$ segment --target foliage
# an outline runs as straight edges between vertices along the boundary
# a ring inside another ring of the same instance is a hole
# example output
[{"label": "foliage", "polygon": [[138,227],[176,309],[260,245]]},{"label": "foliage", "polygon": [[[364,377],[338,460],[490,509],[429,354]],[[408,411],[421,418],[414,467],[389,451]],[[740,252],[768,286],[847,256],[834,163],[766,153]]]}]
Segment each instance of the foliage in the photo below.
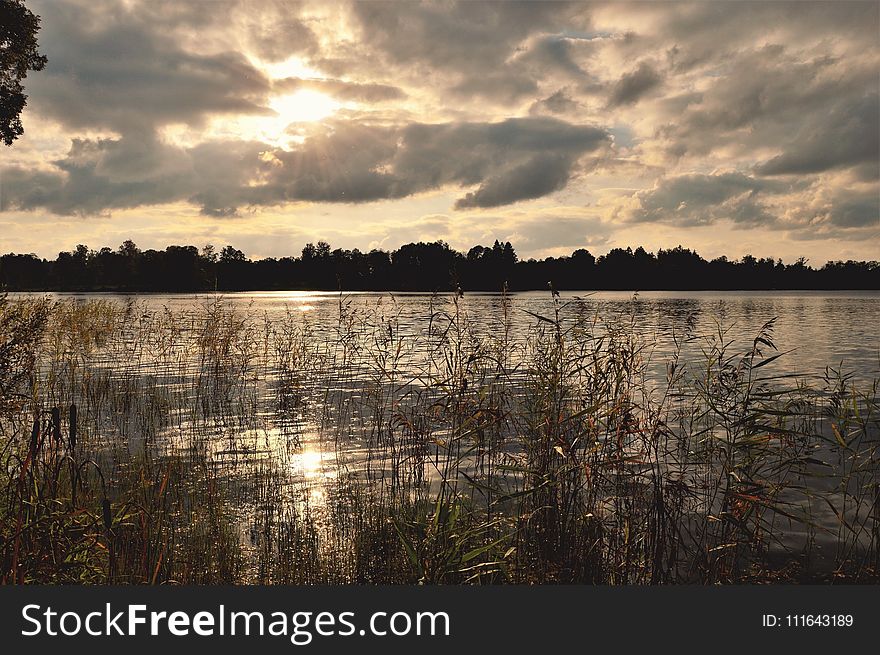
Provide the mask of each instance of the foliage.
[{"label": "foliage", "polygon": [[521,260],[509,242],[471,248],[465,256],[444,242],[410,243],[390,252],[375,249],[366,254],[358,250],[332,249],[329,243],[307,244],[299,257],[270,258],[252,261],[241,251],[227,244],[218,254],[210,243],[200,250],[194,246],[170,246],[163,251],[141,250],[129,239],[116,250],[107,247],[95,252],[83,244],[49,262],[32,255],[7,254],[0,257],[0,288],[11,290],[122,290],[167,291],[300,289],[441,291],[446,290],[546,290],[549,282],[556,289],[616,289],[620,290],[687,289],[880,289],[880,264],[876,262],[829,262],[819,270],[807,266],[804,259],[788,265],[771,258],[756,259],[748,254],[738,262],[721,257],[708,262],[693,251],[681,247],[650,253],[641,248],[616,248],[597,258],[583,248],[568,256]]},{"label": "foliage", "polygon": [[554,292],[551,312],[531,315],[535,322],[525,336],[511,337],[509,298],[502,296],[490,331],[477,329],[456,294],[433,298],[428,330],[406,333],[394,302],[360,310],[341,295],[336,326],[313,331],[307,320],[290,313],[272,318],[234,309],[219,299],[186,311],[152,310],[136,302],[15,300],[0,302],[8,376],[27,383],[2,387],[7,410],[0,418],[0,580],[7,583],[266,584],[408,583],[431,584],[559,583],[623,584],[878,581],[880,518],[878,383],[861,390],[833,369],[809,381],[772,372],[779,359],[771,319],[744,350],[733,350],[727,329],[698,337],[705,355],[687,363],[673,354],[665,381],[647,379],[648,349],[635,328],[635,313],[602,323],[585,297],[564,302]]},{"label": "foliage", "polygon": [[27,9],[22,0],[0,0],[0,138],[9,147],[23,132],[20,115],[26,104],[27,97],[24,93],[22,82],[30,71],[40,71],[46,66],[47,58],[38,52],[37,34],[40,26],[40,18]]}]

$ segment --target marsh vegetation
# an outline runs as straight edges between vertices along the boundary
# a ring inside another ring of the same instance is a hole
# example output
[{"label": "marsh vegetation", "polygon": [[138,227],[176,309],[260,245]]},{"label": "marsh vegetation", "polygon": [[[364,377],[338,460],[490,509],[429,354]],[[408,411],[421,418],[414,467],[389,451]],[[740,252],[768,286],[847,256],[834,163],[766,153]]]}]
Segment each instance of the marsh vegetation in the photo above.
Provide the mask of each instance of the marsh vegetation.
[{"label": "marsh vegetation", "polygon": [[556,583],[626,584],[877,581],[880,534],[879,421],[877,384],[830,368],[809,378],[778,369],[787,354],[776,347],[772,316],[742,348],[735,347],[722,318],[706,333],[673,335],[673,348],[659,364],[632,311],[602,317],[588,298],[549,298],[546,313],[530,312],[528,330],[514,331],[510,298],[499,294],[491,318],[470,315],[458,295],[433,296],[419,331],[405,329],[406,314],[391,295],[358,304],[340,294],[332,326],[315,326],[293,309],[271,316],[213,297],[194,300],[190,309],[154,308],[138,300],[0,299],[0,576],[5,583],[213,584],[421,583],[425,584]]}]

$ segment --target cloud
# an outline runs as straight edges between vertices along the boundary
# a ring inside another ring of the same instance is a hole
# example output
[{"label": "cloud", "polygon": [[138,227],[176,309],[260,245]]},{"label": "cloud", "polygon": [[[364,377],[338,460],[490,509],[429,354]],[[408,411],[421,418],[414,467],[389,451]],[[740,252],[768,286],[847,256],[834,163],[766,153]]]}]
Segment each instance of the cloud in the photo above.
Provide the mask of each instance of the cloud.
[{"label": "cloud", "polygon": [[829,216],[832,222],[840,227],[849,228],[873,227],[880,228],[880,195],[876,189],[874,193],[842,199],[836,206],[832,206]]},{"label": "cloud", "polygon": [[606,130],[590,126],[580,126],[549,118],[512,118],[497,123],[463,122],[436,124],[415,123],[396,128],[339,124],[329,133],[307,140],[299,150],[274,153],[283,165],[272,171],[272,184],[282,187],[286,198],[336,202],[361,202],[389,198],[398,198],[451,185],[458,187],[480,185],[479,190],[458,201],[457,207],[496,206],[545,195],[566,185],[580,156],[608,146],[610,140]]},{"label": "cloud", "polygon": [[[452,228],[426,221],[418,238],[494,228],[488,208],[511,207],[530,216],[502,221],[538,251],[580,224],[556,221],[558,238],[541,231],[541,220],[569,217],[547,210],[564,196],[586,204],[598,197],[603,229],[636,235],[660,233],[686,245],[700,233],[741,228],[790,239],[847,239],[863,252],[877,229],[880,180],[878,4],[861,2],[767,2],[734,12],[724,3],[438,2],[183,2],[167,0],[29,0],[43,19],[40,41],[50,60],[47,70],[29,77],[25,137],[4,153],[2,210],[30,216],[50,214],[129,216],[169,210],[168,224],[195,206],[206,224],[243,224],[231,216],[270,215],[298,230],[304,206],[325,215],[313,228],[349,234],[342,226],[356,212],[365,226],[390,207],[401,217],[411,205],[432,216],[457,209]],[[313,89],[345,104],[322,122],[282,127],[285,118],[268,110],[274,96]]]},{"label": "cloud", "polygon": [[725,218],[739,224],[771,223],[775,220],[762,203],[762,196],[782,193],[788,189],[789,185],[748,176],[738,172],[726,172],[715,174],[688,174],[663,178],[657,181],[652,189],[644,190],[635,194],[636,205],[628,214],[629,220],[638,221],[664,222],[685,225],[709,224]]},{"label": "cloud", "polygon": [[539,198],[564,187],[571,176],[572,158],[566,155],[537,155],[513,168],[488,179],[474,192],[469,193],[455,202],[455,209],[478,207],[493,207],[521,200]]},{"label": "cloud", "polygon": [[875,93],[858,98],[846,99],[832,107],[828,113],[809,117],[800,127],[792,142],[783,153],[758,166],[756,171],[764,175],[784,175],[817,173],[836,168],[852,166],[871,162],[875,168],[880,166],[880,95]]},{"label": "cloud", "polygon": [[508,119],[497,123],[466,123],[441,126],[423,125],[409,126],[404,132],[403,148],[395,162],[395,169],[401,171],[419,171],[430,181],[438,184],[481,185],[478,189],[457,201],[456,208],[500,206],[520,200],[540,197],[564,187],[570,179],[580,156],[610,147],[610,136],[606,130],[591,126],[574,125],[557,119],[533,117]]},{"label": "cloud", "polygon": [[119,139],[75,140],[65,158],[55,161],[53,171],[29,174],[20,168],[6,172],[7,205],[21,209],[45,208],[56,213],[99,213],[110,209],[184,200],[200,203],[203,212],[212,216],[235,215],[239,206],[273,205],[296,201],[355,203],[404,197],[450,185],[460,187],[480,185],[476,191],[460,200],[457,207],[498,206],[545,195],[566,186],[580,157],[610,147],[609,133],[597,127],[572,125],[554,118],[516,118],[494,123],[411,124],[398,127],[384,127],[339,121],[308,137],[299,148],[287,150],[252,141],[212,141],[185,148],[164,142],[154,132],[129,135]]},{"label": "cloud", "polygon": [[503,104],[514,103],[537,92],[538,88],[537,82],[530,77],[515,74],[509,70],[502,70],[475,77],[468,77],[451,87],[450,92],[461,97],[486,99]]},{"label": "cloud", "polygon": [[493,69],[510,58],[521,44],[534,34],[558,32],[576,25],[588,23],[588,13],[582,4],[562,2],[466,2],[443,3],[354,2],[352,12],[360,30],[360,42],[372,49],[387,63],[411,65],[428,64],[431,68],[458,72]]},{"label": "cloud", "polygon": [[110,129],[119,132],[148,129],[172,123],[197,124],[210,114],[268,112],[264,105],[270,87],[267,78],[239,52],[230,51],[207,55],[185,51],[169,33],[158,30],[141,16],[117,3],[76,4],[54,3],[45,8],[40,43],[50,62],[43,74],[28,80],[32,109],[70,128]]},{"label": "cloud", "polygon": [[311,89],[326,93],[341,100],[346,100],[371,103],[402,99],[407,95],[402,89],[390,85],[375,83],[361,83],[332,79],[314,79],[286,78],[272,82],[272,91],[290,93],[303,88]]},{"label": "cloud", "polygon": [[259,143],[236,141],[208,143],[187,149],[160,141],[153,132],[116,139],[74,139],[66,157],[55,161],[52,169],[34,171],[12,166],[2,171],[5,195],[4,205],[6,209],[36,210],[45,209],[60,215],[94,215],[113,210],[187,200],[200,203],[206,212],[215,216],[228,211],[241,199],[235,189],[257,174],[260,164],[259,155],[265,146]]},{"label": "cloud", "polygon": [[521,45],[513,59],[517,64],[521,64],[530,69],[537,79],[558,73],[561,73],[573,80],[581,80],[592,77],[581,66],[580,61],[589,56],[591,49],[591,39],[580,37],[576,38],[563,34],[542,34],[533,38],[525,45]]},{"label": "cloud", "polygon": [[319,40],[311,28],[297,13],[300,5],[290,2],[269,2],[262,0],[258,11],[253,11],[257,6],[244,7],[245,17],[244,21],[248,44],[261,60],[275,62],[283,61],[296,54],[316,54],[320,48]]},{"label": "cloud", "polygon": [[354,2],[351,8],[358,35],[357,50],[359,57],[348,51],[345,66],[361,74],[380,71],[393,72],[395,78],[417,83],[429,78],[436,88],[459,96],[493,101],[500,104],[518,101],[537,92],[541,81],[547,77],[547,66],[569,76],[582,74],[573,54],[572,39],[565,35],[566,30],[586,30],[589,25],[589,7],[579,2],[464,2],[435,3]]},{"label": "cloud", "polygon": [[876,182],[862,183],[843,173],[816,179],[787,180],[746,175],[740,172],[730,171],[712,174],[689,174],[660,178],[653,188],[637,192],[618,208],[617,215],[630,222],[663,224],[687,227],[716,225],[724,221],[735,228],[769,228],[795,239],[820,238],[868,239],[880,234],[880,186]]},{"label": "cloud", "polygon": [[581,105],[571,97],[565,89],[560,89],[547,97],[533,103],[529,110],[529,114],[536,115],[544,113],[559,114],[566,114],[576,111]]},{"label": "cloud", "polygon": [[574,249],[586,247],[599,248],[609,243],[612,230],[611,226],[595,217],[570,215],[566,215],[564,209],[557,214],[543,213],[531,218],[519,220],[513,226],[510,238],[521,251],[528,251],[543,256],[560,250],[568,254]]},{"label": "cloud", "polygon": [[598,26],[613,25],[616,32],[627,36],[612,41],[622,59],[643,56],[646,51],[665,52],[673,69],[680,73],[703,72],[736,60],[741,54],[767,43],[788,44],[798,48],[852,47],[854,53],[875,47],[880,8],[877,4],[850,0],[818,2],[804,2],[800,0],[750,3],[734,11],[727,3],[710,2],[644,3],[609,3],[597,6],[593,12],[593,20]]},{"label": "cloud", "polygon": [[835,171],[821,177],[801,192],[794,202],[789,202],[780,208],[781,226],[791,230],[790,235],[803,239],[810,234],[828,237],[870,240],[875,237],[880,237],[880,185],[877,181],[861,182],[851,172]]},{"label": "cloud", "polygon": [[641,97],[661,84],[663,78],[648,62],[642,62],[635,70],[622,76],[612,88],[609,102],[610,106],[614,107],[636,103]]},{"label": "cloud", "polygon": [[[664,121],[655,126],[655,136],[674,159],[688,156],[697,159],[718,152],[754,160],[762,153],[788,151],[792,153],[766,169],[782,171],[799,159],[803,171],[817,172],[823,168],[818,162],[823,158],[815,150],[831,144],[828,139],[817,141],[812,132],[827,131],[847,142],[833,147],[841,161],[849,155],[840,149],[859,150],[847,145],[859,140],[853,135],[859,131],[868,136],[871,106],[865,92],[876,99],[877,81],[877,54],[869,61],[855,56],[846,58],[827,55],[807,57],[782,45],[776,44],[744,50],[718,66],[713,75],[700,78],[700,91],[677,95],[678,103],[668,99]],[[862,160],[871,153],[864,150],[855,154]],[[872,121],[876,130],[876,110]]]}]

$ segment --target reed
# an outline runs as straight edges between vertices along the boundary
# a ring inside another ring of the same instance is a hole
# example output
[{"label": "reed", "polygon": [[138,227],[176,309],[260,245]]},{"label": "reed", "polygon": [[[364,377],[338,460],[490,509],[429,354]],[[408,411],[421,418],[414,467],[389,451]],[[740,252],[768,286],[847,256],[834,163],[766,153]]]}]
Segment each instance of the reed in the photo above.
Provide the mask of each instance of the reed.
[{"label": "reed", "polygon": [[703,348],[699,362],[672,355],[664,381],[650,374],[651,344],[638,336],[635,313],[602,319],[587,296],[564,302],[553,292],[551,312],[534,315],[527,335],[513,335],[510,297],[501,294],[489,319],[470,317],[458,294],[435,297],[417,332],[406,307],[387,295],[369,307],[341,294],[334,326],[317,325],[292,310],[270,317],[211,298],[185,309],[156,311],[139,302],[0,299],[0,572],[3,583],[234,584],[408,583],[418,584],[575,583],[608,584],[877,581],[880,514],[878,382],[861,389],[845,374],[830,368],[809,379],[773,373],[778,359],[772,319],[756,335],[749,349],[735,351],[723,322],[714,334],[685,337]]}]

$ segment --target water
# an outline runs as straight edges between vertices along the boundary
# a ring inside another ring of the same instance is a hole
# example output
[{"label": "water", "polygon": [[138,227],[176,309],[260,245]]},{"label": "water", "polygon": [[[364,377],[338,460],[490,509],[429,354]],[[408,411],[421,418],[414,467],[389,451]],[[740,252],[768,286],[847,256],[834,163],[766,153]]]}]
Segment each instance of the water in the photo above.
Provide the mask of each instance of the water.
[{"label": "water", "polygon": [[[447,439],[449,426],[431,417],[435,381],[444,377],[445,351],[437,347],[451,331],[470,350],[505,343],[512,372],[505,380],[514,403],[524,395],[514,369],[528,365],[528,343],[538,330],[572,329],[586,330],[590,339],[603,339],[622,326],[640,337],[648,386],[663,387],[672,358],[691,376],[699,376],[707,351],[721,342],[730,355],[749,350],[760,333],[776,346],[762,345],[761,359],[783,353],[762,371],[774,376],[790,375],[821,388],[829,366],[867,390],[880,373],[880,292],[729,292],[563,293],[557,298],[545,293],[439,295],[419,293],[248,292],[219,295],[168,294],[128,295],[90,294],[50,294],[56,298],[83,302],[89,299],[112,300],[128,307],[123,329],[92,353],[75,374],[89,378],[85,393],[71,382],[68,398],[58,392],[50,403],[76,402],[92,422],[87,430],[107,444],[106,456],[118,463],[147,447],[165,454],[197,451],[221,471],[241,507],[243,541],[260,537],[246,518],[259,503],[251,491],[257,474],[280,470],[284,497],[295,509],[320,515],[334,500],[341,479],[372,485],[390,484],[401,472],[436,490],[444,467],[442,449],[432,446]],[[198,341],[204,336],[206,312],[219,311],[210,343],[219,350],[206,353]],[[783,539],[795,545],[807,538],[801,529],[791,529]],[[823,524],[834,525],[836,517],[821,506],[815,512]],[[475,477],[478,461],[464,460],[455,466]],[[831,494],[840,481],[835,477],[821,483]],[[815,458],[832,455],[828,449],[812,453]],[[496,457],[518,456],[515,450]]]},{"label": "water", "polygon": [[[634,294],[609,292],[561,292],[560,300],[564,325],[595,315],[602,322],[612,320],[632,320],[635,330],[646,339],[658,375],[665,371],[665,364],[680,345],[684,361],[697,362],[701,357],[701,348],[722,328],[733,349],[747,349],[764,324],[774,318],[773,337],[778,350],[787,353],[775,363],[775,370],[804,377],[822,375],[828,365],[852,375],[857,381],[871,381],[880,374],[880,291],[797,291],[763,292],[657,291]],[[341,301],[349,311],[367,311],[394,321],[404,338],[425,336],[433,312],[452,309],[452,294],[351,292],[342,294],[326,292],[245,292],[220,295],[230,307],[239,308],[251,316],[285,317],[291,313],[319,333],[334,330],[338,323]],[[508,313],[512,339],[523,339],[538,320],[531,313],[552,317],[555,303],[548,292],[526,292],[509,295]],[[218,296],[183,294],[126,295],[69,293],[50,296],[85,300],[91,298],[135,299],[149,310],[169,309],[181,313],[196,312]],[[467,293],[459,301],[460,308],[469,315],[478,336],[492,334],[503,328],[504,310],[501,294]]]}]

